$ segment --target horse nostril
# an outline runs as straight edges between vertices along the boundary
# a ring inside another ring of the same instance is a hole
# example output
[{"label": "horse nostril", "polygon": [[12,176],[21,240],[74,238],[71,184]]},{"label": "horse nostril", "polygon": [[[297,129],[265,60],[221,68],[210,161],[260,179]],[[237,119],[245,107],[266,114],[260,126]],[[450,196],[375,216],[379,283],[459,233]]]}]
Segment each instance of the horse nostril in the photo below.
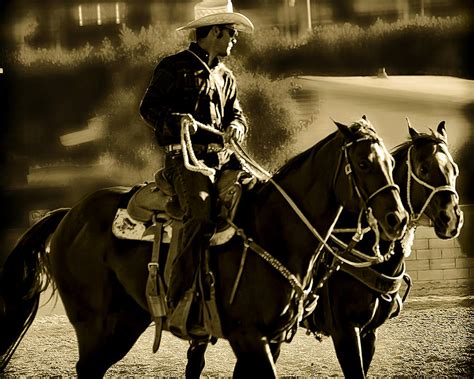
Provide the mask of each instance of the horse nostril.
[{"label": "horse nostril", "polygon": [[406,214],[400,215],[399,217],[399,214],[395,212],[391,212],[387,214],[386,218],[386,222],[389,227],[393,230],[401,230],[406,227],[407,219]]},{"label": "horse nostril", "polygon": [[398,218],[395,213],[391,212],[392,213],[387,214],[386,219],[387,224],[391,227],[390,228],[394,229],[398,226],[399,222]]}]

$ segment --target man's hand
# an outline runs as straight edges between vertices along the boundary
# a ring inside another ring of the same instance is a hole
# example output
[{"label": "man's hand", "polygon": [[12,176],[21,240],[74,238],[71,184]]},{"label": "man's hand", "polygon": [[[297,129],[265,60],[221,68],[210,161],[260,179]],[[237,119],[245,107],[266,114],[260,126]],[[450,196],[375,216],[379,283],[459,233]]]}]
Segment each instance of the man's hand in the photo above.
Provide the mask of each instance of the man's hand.
[{"label": "man's hand", "polygon": [[245,132],[243,126],[238,124],[230,124],[224,134],[224,142],[227,143],[231,141],[233,139],[237,141],[238,143],[242,143],[244,139],[245,135]]},{"label": "man's hand", "polygon": [[190,133],[193,134],[197,132],[198,127],[196,122],[194,118],[191,114],[183,114],[181,118],[181,127],[186,126],[190,127],[189,128]]}]

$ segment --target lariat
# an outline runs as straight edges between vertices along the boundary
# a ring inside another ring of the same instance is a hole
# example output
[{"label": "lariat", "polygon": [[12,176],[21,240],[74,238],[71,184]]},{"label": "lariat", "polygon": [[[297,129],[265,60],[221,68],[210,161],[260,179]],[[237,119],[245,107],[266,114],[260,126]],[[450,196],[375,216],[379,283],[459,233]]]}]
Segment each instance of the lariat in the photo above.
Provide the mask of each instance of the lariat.
[{"label": "lariat", "polygon": [[[190,129],[189,131],[190,123],[188,122],[182,122],[181,127],[181,145],[184,164],[187,169],[194,172],[198,172],[210,178],[214,182],[216,173],[215,169],[208,166],[201,160],[196,157],[192,143]],[[208,131],[211,131],[216,134],[221,134],[223,133],[213,128],[207,128]],[[199,124],[200,127],[204,126],[204,124]]]}]

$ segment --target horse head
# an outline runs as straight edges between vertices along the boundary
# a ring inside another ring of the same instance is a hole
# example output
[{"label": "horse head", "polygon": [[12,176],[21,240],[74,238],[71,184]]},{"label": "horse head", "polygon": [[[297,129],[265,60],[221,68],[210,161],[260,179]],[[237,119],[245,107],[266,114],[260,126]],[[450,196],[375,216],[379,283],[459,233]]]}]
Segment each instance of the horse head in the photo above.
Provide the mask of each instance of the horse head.
[{"label": "horse head", "polygon": [[433,222],[436,235],[440,238],[445,239],[453,238],[459,235],[463,222],[463,214],[459,206],[459,197],[456,191],[455,185],[459,170],[448,150],[448,145],[446,129],[444,120],[440,122],[436,131],[431,130],[431,134],[418,133],[410,124],[407,118],[409,132],[412,140],[412,144],[408,151],[407,162],[408,177],[407,184],[407,201],[412,221],[417,221],[423,213]]},{"label": "horse head", "polygon": [[398,186],[394,182],[392,174],[394,166],[393,158],[379,137],[370,123],[364,115],[362,119],[349,126],[334,121],[344,139],[343,149],[345,162],[343,170],[339,169],[336,175],[334,186],[339,198],[344,199],[343,206],[347,209],[353,211],[360,209],[365,210],[369,224],[374,230],[378,231],[383,239],[390,240],[398,239],[404,234],[408,218],[401,199]]}]

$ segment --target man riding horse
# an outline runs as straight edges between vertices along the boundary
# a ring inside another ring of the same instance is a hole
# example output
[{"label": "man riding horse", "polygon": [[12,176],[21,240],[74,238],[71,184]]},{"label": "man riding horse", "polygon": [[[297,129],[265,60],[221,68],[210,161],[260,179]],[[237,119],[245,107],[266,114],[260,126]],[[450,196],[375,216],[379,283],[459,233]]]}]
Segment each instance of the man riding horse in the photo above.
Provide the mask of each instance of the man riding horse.
[{"label": "man riding horse", "polygon": [[[215,230],[215,178],[205,172],[188,169],[184,160],[181,142],[181,128],[190,128],[191,134],[192,148],[197,159],[202,161],[206,166],[220,171],[224,167],[235,166],[239,162],[224,150],[224,141],[234,140],[242,142],[248,130],[247,123],[238,100],[236,81],[230,69],[221,62],[220,58],[228,56],[237,41],[238,32],[252,32],[254,27],[251,21],[242,14],[234,13],[231,0],[215,1],[206,0],[194,5],[195,19],[177,30],[195,29],[195,42],[191,43],[188,49],[164,58],[157,66],[140,106],[140,114],[154,130],[157,141],[165,152],[165,167],[159,174],[159,181],[166,180],[173,188],[184,214],[182,234],[179,244],[179,255],[174,266],[167,295],[168,302],[172,309],[176,309],[184,294],[193,284],[198,263],[209,244],[210,239]],[[198,128],[196,121],[223,132],[223,137]]]}]

